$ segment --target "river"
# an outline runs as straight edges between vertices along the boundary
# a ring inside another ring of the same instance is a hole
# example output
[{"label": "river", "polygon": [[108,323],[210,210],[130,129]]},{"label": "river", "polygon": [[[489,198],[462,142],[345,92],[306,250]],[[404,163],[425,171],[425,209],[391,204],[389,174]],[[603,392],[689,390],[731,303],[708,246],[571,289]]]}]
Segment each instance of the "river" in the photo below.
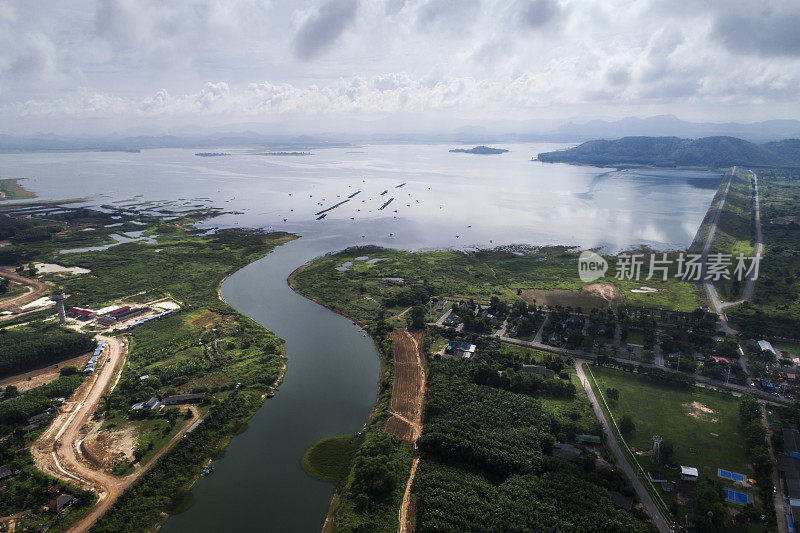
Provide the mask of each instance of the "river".
[{"label": "river", "polygon": [[214,475],[200,479],[193,489],[197,501],[188,512],[170,518],[163,528],[164,532],[235,531],[320,531],[332,492],[332,486],[307,475],[300,466],[300,456],[307,446],[326,436],[359,431],[365,422],[376,398],[379,369],[378,355],[371,339],[350,321],[293,292],[284,281],[295,267],[337,246],[329,239],[302,238],[277,248],[267,256],[232,275],[222,286],[222,295],[228,303],[285,339],[289,360],[285,379],[275,396],[250,420],[248,431],[232,440],[223,458],[215,462]]}]

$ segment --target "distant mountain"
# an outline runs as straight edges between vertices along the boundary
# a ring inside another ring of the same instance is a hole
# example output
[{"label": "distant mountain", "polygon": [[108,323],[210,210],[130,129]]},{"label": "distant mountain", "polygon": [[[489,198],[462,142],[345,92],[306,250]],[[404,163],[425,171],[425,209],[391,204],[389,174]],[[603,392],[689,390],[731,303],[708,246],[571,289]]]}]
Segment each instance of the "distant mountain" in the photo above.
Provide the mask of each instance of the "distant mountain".
[{"label": "distant mountain", "polygon": [[347,142],[332,141],[321,137],[302,136],[284,137],[247,132],[226,134],[177,136],[173,135],[149,136],[108,137],[47,135],[16,136],[0,133],[0,152],[79,150],[96,151],[119,151],[134,152],[144,149],[167,148],[199,148],[212,147],[259,146],[277,150],[342,147],[352,146]]},{"label": "distant mountain", "polygon": [[448,152],[455,153],[463,153],[485,155],[499,154],[504,153],[510,151],[506,149],[493,148],[481,145],[470,149],[452,149]]},{"label": "distant mountain", "polygon": [[753,123],[701,123],[684,121],[672,115],[660,115],[645,118],[629,117],[614,121],[595,120],[582,123],[568,123],[548,132],[548,136],[554,139],[570,140],[611,139],[629,136],[674,136],[684,138],[694,138],[720,136],[725,136],[741,138],[755,142],[773,141],[779,139],[800,137],[800,120],[771,120]]},{"label": "distant mountain", "polygon": [[718,168],[736,165],[759,167],[800,167],[800,139],[791,139],[763,144],[757,144],[733,137],[706,137],[698,139],[685,139],[677,137],[626,137],[616,140],[595,140],[586,142],[576,147],[559,151],[538,154],[538,160],[544,162],[560,162],[604,166],[649,165],[662,167],[691,166]]}]

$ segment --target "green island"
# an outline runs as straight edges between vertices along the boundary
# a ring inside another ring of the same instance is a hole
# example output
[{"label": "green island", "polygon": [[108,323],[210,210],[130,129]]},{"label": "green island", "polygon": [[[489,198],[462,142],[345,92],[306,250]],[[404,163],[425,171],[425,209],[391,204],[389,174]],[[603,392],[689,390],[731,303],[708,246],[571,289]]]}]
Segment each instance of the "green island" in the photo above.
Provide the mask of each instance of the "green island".
[{"label": "green island", "polygon": [[705,168],[717,169],[740,165],[753,168],[792,167],[800,166],[799,151],[800,139],[789,139],[758,144],[737,138],[724,136],[689,139],[674,137],[647,137],[637,136],[611,140],[594,140],[585,142],[576,147],[538,154],[538,161],[549,163],[567,163],[600,166],[622,167],[641,166]]}]

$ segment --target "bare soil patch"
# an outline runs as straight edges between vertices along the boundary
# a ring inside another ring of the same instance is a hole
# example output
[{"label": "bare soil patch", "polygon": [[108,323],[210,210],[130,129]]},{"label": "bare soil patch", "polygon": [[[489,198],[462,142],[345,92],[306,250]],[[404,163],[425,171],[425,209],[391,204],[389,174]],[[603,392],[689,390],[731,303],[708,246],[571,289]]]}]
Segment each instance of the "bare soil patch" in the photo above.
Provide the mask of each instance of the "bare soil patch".
[{"label": "bare soil patch", "polygon": [[406,441],[410,441],[413,435],[413,427],[407,422],[393,415],[387,420],[384,430],[387,433],[395,435]]},{"label": "bare soil patch", "polygon": [[713,417],[717,413],[705,405],[697,401],[695,401],[690,404],[688,403],[682,405],[687,410],[686,415],[699,420],[714,423],[718,422],[718,418]]},{"label": "bare soil patch", "polygon": [[582,288],[582,292],[598,296],[610,303],[614,303],[622,299],[621,291],[615,286],[610,284],[596,283],[592,284],[586,285]]},{"label": "bare soil patch", "polygon": [[217,323],[221,320],[221,316],[211,311],[204,311],[193,318],[189,320],[189,325],[198,329],[210,329]]},{"label": "bare soil patch", "polygon": [[91,434],[82,441],[81,448],[83,455],[95,469],[101,470],[107,473],[111,473],[113,467],[125,458],[133,461],[133,450],[138,439],[136,430],[131,426],[117,431],[101,431]]},{"label": "bare soil patch", "polygon": [[67,366],[74,366],[80,369],[88,360],[90,354],[88,353],[73,358],[64,360],[54,365],[50,365],[24,373],[6,377],[0,380],[0,388],[4,388],[9,385],[16,386],[20,392],[24,392],[39,386],[44,385],[58,378],[60,369]]}]

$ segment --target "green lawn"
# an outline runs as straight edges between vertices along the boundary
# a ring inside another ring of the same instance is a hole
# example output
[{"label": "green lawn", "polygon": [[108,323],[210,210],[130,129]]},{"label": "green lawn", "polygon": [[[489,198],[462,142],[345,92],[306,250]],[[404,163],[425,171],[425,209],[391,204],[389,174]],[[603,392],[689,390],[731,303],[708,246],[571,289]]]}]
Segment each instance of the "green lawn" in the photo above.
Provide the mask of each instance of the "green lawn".
[{"label": "green lawn", "polygon": [[[686,390],[660,385],[643,376],[608,368],[592,366],[591,369],[600,388],[604,393],[609,388],[616,388],[620,394],[619,402],[609,402],[614,417],[619,421],[623,415],[631,415],[636,425],[635,431],[626,439],[631,448],[641,452],[648,452],[652,447],[652,435],[659,435],[674,445],[674,462],[688,466],[696,466],[702,476],[717,478],[717,467],[748,474],[748,469],[743,438],[741,434],[737,403],[735,398],[696,387]],[[639,455],[640,462],[649,463],[649,453]]]},{"label": "green lawn", "polygon": [[301,459],[301,464],[306,473],[317,478],[337,485],[348,474],[348,467],[361,440],[357,436],[350,434],[344,434],[322,439],[314,443],[306,449]]}]

